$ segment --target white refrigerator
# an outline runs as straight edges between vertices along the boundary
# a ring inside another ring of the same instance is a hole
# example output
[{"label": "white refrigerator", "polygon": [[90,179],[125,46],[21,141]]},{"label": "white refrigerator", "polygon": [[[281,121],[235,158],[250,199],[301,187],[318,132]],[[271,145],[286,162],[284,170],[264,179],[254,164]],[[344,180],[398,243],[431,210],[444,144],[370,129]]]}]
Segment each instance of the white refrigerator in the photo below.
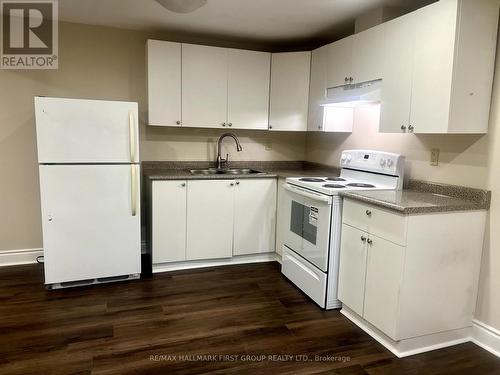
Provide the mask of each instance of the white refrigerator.
[{"label": "white refrigerator", "polygon": [[41,198],[45,283],[50,288],[55,288],[139,278],[141,266],[140,213],[140,175],[138,129],[138,104],[131,102],[87,100],[44,97],[35,97],[35,111]]}]

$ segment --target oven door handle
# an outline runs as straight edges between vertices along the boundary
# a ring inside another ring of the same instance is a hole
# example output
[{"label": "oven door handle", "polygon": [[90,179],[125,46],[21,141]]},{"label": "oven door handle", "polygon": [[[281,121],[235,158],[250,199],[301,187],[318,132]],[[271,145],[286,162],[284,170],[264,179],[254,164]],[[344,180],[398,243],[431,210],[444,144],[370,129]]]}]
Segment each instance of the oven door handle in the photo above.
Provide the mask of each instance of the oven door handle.
[{"label": "oven door handle", "polygon": [[286,183],[283,186],[285,190],[289,191],[296,194],[309,198],[313,200],[323,202],[329,204],[331,204],[331,197],[326,195],[322,195],[316,194],[312,192],[309,192],[304,189],[299,188]]}]

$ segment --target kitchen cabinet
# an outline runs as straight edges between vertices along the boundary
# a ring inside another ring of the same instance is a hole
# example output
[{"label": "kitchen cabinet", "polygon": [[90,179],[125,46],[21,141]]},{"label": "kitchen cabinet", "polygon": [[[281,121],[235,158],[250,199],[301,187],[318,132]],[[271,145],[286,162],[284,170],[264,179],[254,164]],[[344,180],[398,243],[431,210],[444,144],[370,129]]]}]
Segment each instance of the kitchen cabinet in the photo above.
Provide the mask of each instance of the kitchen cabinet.
[{"label": "kitchen cabinet", "polygon": [[268,129],[270,70],[271,53],[253,51],[168,42],[148,39],[147,46],[149,125],[221,128],[230,127],[242,129]]},{"label": "kitchen cabinet", "polygon": [[382,78],[383,58],[384,32],[384,25],[382,24],[369,29],[334,42],[328,45],[327,70],[327,88],[335,87],[343,85],[364,82]]},{"label": "kitchen cabinet", "polygon": [[323,131],[323,110],[325,108],[319,105],[326,100],[326,91],[327,87],[326,82],[326,76],[328,52],[328,46],[324,46],[312,51],[311,56],[311,64],[310,81],[309,94],[308,117],[307,131]]},{"label": "kitchen cabinet", "polygon": [[219,127],[226,124],[227,106],[227,88],[228,70],[227,49],[216,47],[198,45],[184,44],[182,46],[182,126],[187,127]]},{"label": "kitchen cabinet", "polygon": [[181,261],[186,260],[186,219],[187,197],[187,189],[185,180],[176,180],[172,181],[153,181],[152,186],[152,245],[153,263],[159,263]]},{"label": "kitchen cabinet", "polygon": [[415,12],[413,12],[385,23],[384,36],[385,42],[383,52],[383,88],[381,91],[381,98],[380,119],[379,132],[395,133],[407,130],[408,124],[410,124],[410,114],[412,83],[413,64],[414,56],[414,43],[417,17]]},{"label": "kitchen cabinet", "polygon": [[171,180],[153,181],[151,190],[153,263],[158,264],[196,260],[228,258],[235,256],[275,252],[276,205],[277,183],[273,178],[252,179],[220,180]]},{"label": "kitchen cabinet", "polygon": [[181,126],[182,117],[181,114],[181,43],[153,40],[147,40],[147,68],[148,90],[148,124],[160,126]]},{"label": "kitchen cabinet", "polygon": [[354,36],[349,36],[328,45],[327,70],[327,87],[329,88],[344,85],[350,83],[350,79],[352,76],[352,56]]},{"label": "kitchen cabinet", "polygon": [[384,39],[384,24],[382,24],[353,35],[352,64],[352,73],[353,83],[356,83],[370,81],[382,78]]},{"label": "kitchen cabinet", "polygon": [[[389,40],[389,46],[385,48],[385,60],[383,92],[388,81],[388,91],[384,95],[389,101],[388,108],[384,110],[385,102],[382,102],[382,118],[379,130],[420,133],[487,133],[494,67],[498,21],[498,5],[488,0],[471,1],[467,0],[441,0],[415,11],[411,16],[402,18],[398,28],[397,22],[391,21],[386,29],[386,36]],[[402,107],[391,116],[391,110],[399,103],[394,99],[397,94],[398,86],[402,86],[400,93]],[[405,117],[404,111],[408,110],[407,98],[410,102],[409,112],[409,121],[397,127],[395,122]],[[409,45],[413,50],[412,63],[404,68],[404,61],[399,62],[394,56],[401,56],[408,61],[410,57]],[[411,93],[408,97],[408,73],[411,68]],[[403,73],[401,83],[394,82],[401,77],[397,73]],[[403,35],[393,35],[399,31],[403,31]]]},{"label": "kitchen cabinet", "polygon": [[227,97],[228,103],[227,126],[240,129],[268,129],[269,116],[269,99],[270,69],[271,53],[233,49],[228,49],[228,92]]},{"label": "kitchen cabinet", "polygon": [[284,237],[285,223],[288,215],[287,206],[284,198],[287,191],[283,187],[285,183],[285,178],[278,178],[277,197],[277,208],[276,233],[276,243],[275,250],[276,248],[276,253],[282,256],[282,251],[284,243]]},{"label": "kitchen cabinet", "polygon": [[342,230],[341,238],[340,269],[338,287],[338,296],[342,303],[346,305],[358,314],[362,316],[363,312],[365,289],[366,260],[367,256],[367,246],[366,241],[368,234],[363,231],[348,225],[343,225]]},{"label": "kitchen cabinet", "polygon": [[468,336],[475,305],[486,215],[486,211],[465,211],[407,215],[369,204],[345,198],[343,210],[339,278],[339,298],[343,304],[342,313],[352,320],[395,353],[402,356],[428,350],[435,345],[443,345]]},{"label": "kitchen cabinet", "polygon": [[233,240],[234,190],[235,183],[231,180],[194,180],[187,183],[187,219],[186,260],[192,260],[231,257]]},{"label": "kitchen cabinet", "polygon": [[311,54],[308,50],[307,52],[296,52],[276,53],[272,54],[271,65],[270,111],[269,122],[269,129],[276,131],[307,131],[308,102],[310,71],[310,64]]},{"label": "kitchen cabinet", "polygon": [[250,254],[274,252],[275,248],[276,208],[276,192],[277,186],[276,179],[243,179],[235,181],[234,198],[234,233],[233,256]]}]

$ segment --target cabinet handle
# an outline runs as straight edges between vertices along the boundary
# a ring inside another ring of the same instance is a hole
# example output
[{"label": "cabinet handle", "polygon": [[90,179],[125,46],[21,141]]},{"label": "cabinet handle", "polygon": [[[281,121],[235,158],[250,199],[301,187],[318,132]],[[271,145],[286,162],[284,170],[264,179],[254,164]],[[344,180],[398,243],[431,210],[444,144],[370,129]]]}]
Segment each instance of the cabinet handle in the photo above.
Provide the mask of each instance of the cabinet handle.
[{"label": "cabinet handle", "polygon": [[370,210],[366,210],[366,214],[367,216],[371,216],[372,212]]},{"label": "cabinet handle", "polygon": [[405,131],[406,130],[406,126],[405,125],[401,125],[401,130]]},{"label": "cabinet handle", "polygon": [[347,77],[345,77],[345,82],[348,82],[349,80],[349,78]]},{"label": "cabinet handle", "polygon": [[239,185],[241,183],[238,181],[236,181],[236,185]]},{"label": "cabinet handle", "polygon": [[359,237],[361,238],[361,241],[365,242],[366,241],[366,237],[364,236]]},{"label": "cabinet handle", "polygon": [[230,123],[226,124],[230,127],[232,126],[232,123]]},{"label": "cabinet handle", "polygon": [[179,125],[181,124],[181,121],[176,121],[176,124]]},{"label": "cabinet handle", "polygon": [[414,130],[414,126],[413,125],[409,125],[408,128],[409,131],[413,131]]},{"label": "cabinet handle", "polygon": [[234,186],[234,182],[232,182],[231,181],[230,186]]},{"label": "cabinet handle", "polygon": [[367,243],[370,245],[374,242],[370,239],[367,239]]},{"label": "cabinet handle", "polygon": [[223,124],[222,122],[222,126],[225,127],[226,125],[225,121]]},{"label": "cabinet handle", "polygon": [[272,127],[273,126],[269,125],[269,129],[272,129]]},{"label": "cabinet handle", "polygon": [[181,184],[182,187],[185,187],[186,185],[185,181],[184,183]]},{"label": "cabinet handle", "polygon": [[354,78],[353,80],[353,77],[349,77],[349,82],[353,82]]},{"label": "cabinet handle", "polygon": [[319,124],[318,129],[321,130],[321,125],[320,126]]}]

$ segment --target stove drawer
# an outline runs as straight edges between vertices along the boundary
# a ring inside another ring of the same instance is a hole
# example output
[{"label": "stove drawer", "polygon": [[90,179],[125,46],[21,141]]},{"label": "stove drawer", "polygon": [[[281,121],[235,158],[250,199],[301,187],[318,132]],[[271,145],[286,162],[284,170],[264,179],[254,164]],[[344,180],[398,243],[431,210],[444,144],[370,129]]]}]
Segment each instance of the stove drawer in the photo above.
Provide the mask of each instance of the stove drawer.
[{"label": "stove drawer", "polygon": [[346,198],[344,201],[342,222],[366,232],[403,246],[406,244],[406,233],[407,217],[398,213],[368,204],[356,201]]},{"label": "stove drawer", "polygon": [[327,278],[326,274],[296,254],[285,246],[283,247],[282,266],[281,272],[300,289],[322,308],[325,308],[327,282]]}]

